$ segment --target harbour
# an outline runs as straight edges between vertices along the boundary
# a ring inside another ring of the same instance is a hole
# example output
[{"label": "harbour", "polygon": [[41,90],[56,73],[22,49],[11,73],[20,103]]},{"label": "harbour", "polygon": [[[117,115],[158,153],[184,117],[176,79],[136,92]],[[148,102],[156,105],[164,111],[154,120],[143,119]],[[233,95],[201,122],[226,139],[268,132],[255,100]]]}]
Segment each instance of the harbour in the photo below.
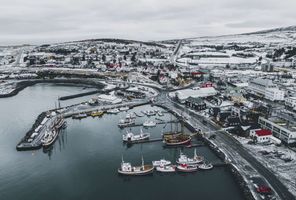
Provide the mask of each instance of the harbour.
[{"label": "harbour", "polygon": [[[222,196],[228,199],[244,199],[238,186],[227,166],[214,152],[204,145],[196,147],[198,153],[214,164],[214,169],[210,171],[197,172],[193,174],[176,174],[164,175],[155,173],[151,176],[138,178],[117,176],[116,172],[121,160],[121,156],[135,164],[140,163],[142,154],[145,158],[145,162],[150,163],[154,160],[163,157],[175,161],[179,154],[180,149],[190,155],[194,148],[179,147],[175,148],[163,148],[162,141],[136,144],[131,147],[122,144],[121,138],[125,131],[118,128],[117,123],[121,118],[125,117],[127,112],[122,112],[115,115],[105,115],[99,119],[90,117],[80,120],[74,120],[67,118],[67,128],[59,136],[52,148],[45,153],[41,150],[17,153],[12,147],[24,134],[24,130],[29,130],[37,116],[42,112],[51,108],[50,104],[56,100],[57,95],[62,96],[64,88],[52,86],[43,86],[37,85],[25,89],[12,99],[2,99],[1,106],[13,109],[10,105],[15,101],[23,101],[30,96],[25,92],[35,93],[42,103],[37,108],[35,100],[28,107],[35,105],[35,109],[26,109],[24,114],[16,117],[16,127],[2,126],[1,137],[6,138],[1,141],[1,156],[3,163],[1,178],[1,193],[5,199],[18,199],[25,195],[30,195],[30,199],[39,199],[42,194],[49,193],[46,198],[65,199],[90,199],[96,196],[107,196],[111,199],[134,199],[171,198],[177,199],[192,198],[198,193],[200,199],[215,199]],[[156,127],[148,128],[152,138],[160,139],[161,131],[169,131],[171,127],[159,123]],[[148,110],[152,108],[148,105],[132,108],[133,112],[139,113],[143,109]],[[5,116],[1,114],[1,120],[12,120],[16,111]],[[169,185],[170,193],[160,190],[159,185]],[[149,118],[143,117],[137,118],[137,123],[142,123]],[[165,122],[170,120],[170,114],[163,112]],[[186,188],[186,194],[180,195],[177,191]],[[23,169],[36,172],[29,174],[24,174]],[[138,191],[137,196],[131,195],[134,188]],[[215,194],[208,192],[213,188],[217,188]],[[133,131],[138,132],[140,127],[132,127]],[[147,193],[143,188],[148,188],[152,192]],[[44,102],[45,94],[49,102]],[[59,188],[59,194],[53,191]],[[26,124],[23,123],[22,119],[26,119]],[[33,191],[32,187],[39,189]],[[191,133],[185,128],[186,133]],[[41,93],[44,89],[47,93]],[[50,99],[47,95],[53,95]],[[13,173],[13,176],[6,176]],[[87,189],[87,193],[83,192]]]}]

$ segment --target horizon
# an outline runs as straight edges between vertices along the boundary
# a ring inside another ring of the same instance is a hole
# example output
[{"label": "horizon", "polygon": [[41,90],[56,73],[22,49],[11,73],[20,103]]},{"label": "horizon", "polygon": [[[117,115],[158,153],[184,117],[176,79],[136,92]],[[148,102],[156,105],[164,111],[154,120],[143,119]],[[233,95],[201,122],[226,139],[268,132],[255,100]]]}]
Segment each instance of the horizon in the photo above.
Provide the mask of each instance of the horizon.
[{"label": "horizon", "polygon": [[185,2],[173,1],[163,1],[161,2],[144,0],[135,2],[131,0],[123,1],[115,0],[103,1],[97,2],[93,0],[87,0],[83,2],[76,0],[72,1],[66,0],[61,1],[53,0],[38,1],[34,0],[20,1],[22,0],[3,0],[0,10],[0,23],[1,27],[0,34],[0,42],[1,46],[27,44],[38,45],[46,43],[56,43],[70,41],[77,41],[92,38],[119,38],[142,41],[157,41],[174,39],[239,34],[263,30],[289,26],[295,23],[296,14],[294,10],[296,2],[292,0],[287,0],[284,4],[280,4],[275,0],[265,0],[258,2],[254,0],[249,1],[241,0],[213,0],[209,2],[186,0]]}]

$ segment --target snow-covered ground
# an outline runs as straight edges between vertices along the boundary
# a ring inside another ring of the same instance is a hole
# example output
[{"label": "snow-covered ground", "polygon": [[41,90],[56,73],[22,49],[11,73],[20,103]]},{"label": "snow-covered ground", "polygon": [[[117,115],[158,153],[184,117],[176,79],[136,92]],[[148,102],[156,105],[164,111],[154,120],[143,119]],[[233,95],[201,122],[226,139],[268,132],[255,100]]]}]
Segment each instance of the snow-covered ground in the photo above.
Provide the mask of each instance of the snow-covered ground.
[{"label": "snow-covered ground", "polygon": [[14,89],[15,91],[16,84],[13,82],[3,82],[1,83],[0,81],[0,95],[3,95],[11,93]]},{"label": "snow-covered ground", "polygon": [[[296,197],[296,152],[291,150],[284,146],[276,146],[273,144],[267,145],[255,144],[248,144],[249,139],[244,138],[236,136],[235,138],[243,144],[250,152],[255,157],[263,164],[274,172],[286,186],[294,196],[295,195]],[[286,161],[282,160],[288,158],[293,160],[289,162],[284,162]]]}]

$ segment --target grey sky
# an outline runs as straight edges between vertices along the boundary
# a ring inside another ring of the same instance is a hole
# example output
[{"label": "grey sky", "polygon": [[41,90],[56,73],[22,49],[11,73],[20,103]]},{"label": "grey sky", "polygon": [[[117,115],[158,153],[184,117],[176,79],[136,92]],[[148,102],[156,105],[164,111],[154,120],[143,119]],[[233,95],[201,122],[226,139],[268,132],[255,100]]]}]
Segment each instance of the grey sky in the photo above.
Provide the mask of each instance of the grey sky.
[{"label": "grey sky", "polygon": [[225,34],[240,33],[284,26],[296,25],[296,0],[286,0],[282,1],[276,0],[89,0],[1,0],[0,13],[0,45],[30,43],[36,44],[50,42],[64,41],[93,38],[121,38],[141,40],[155,40]]}]

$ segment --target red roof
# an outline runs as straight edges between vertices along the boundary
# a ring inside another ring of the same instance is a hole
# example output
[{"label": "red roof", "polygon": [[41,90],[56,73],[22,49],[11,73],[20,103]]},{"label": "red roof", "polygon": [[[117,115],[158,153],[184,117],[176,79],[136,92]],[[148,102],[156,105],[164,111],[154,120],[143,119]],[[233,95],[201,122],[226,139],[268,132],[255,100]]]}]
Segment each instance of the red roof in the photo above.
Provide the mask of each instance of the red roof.
[{"label": "red roof", "polygon": [[267,136],[272,135],[272,132],[270,130],[262,129],[263,130],[259,130],[255,131],[257,136]]}]

